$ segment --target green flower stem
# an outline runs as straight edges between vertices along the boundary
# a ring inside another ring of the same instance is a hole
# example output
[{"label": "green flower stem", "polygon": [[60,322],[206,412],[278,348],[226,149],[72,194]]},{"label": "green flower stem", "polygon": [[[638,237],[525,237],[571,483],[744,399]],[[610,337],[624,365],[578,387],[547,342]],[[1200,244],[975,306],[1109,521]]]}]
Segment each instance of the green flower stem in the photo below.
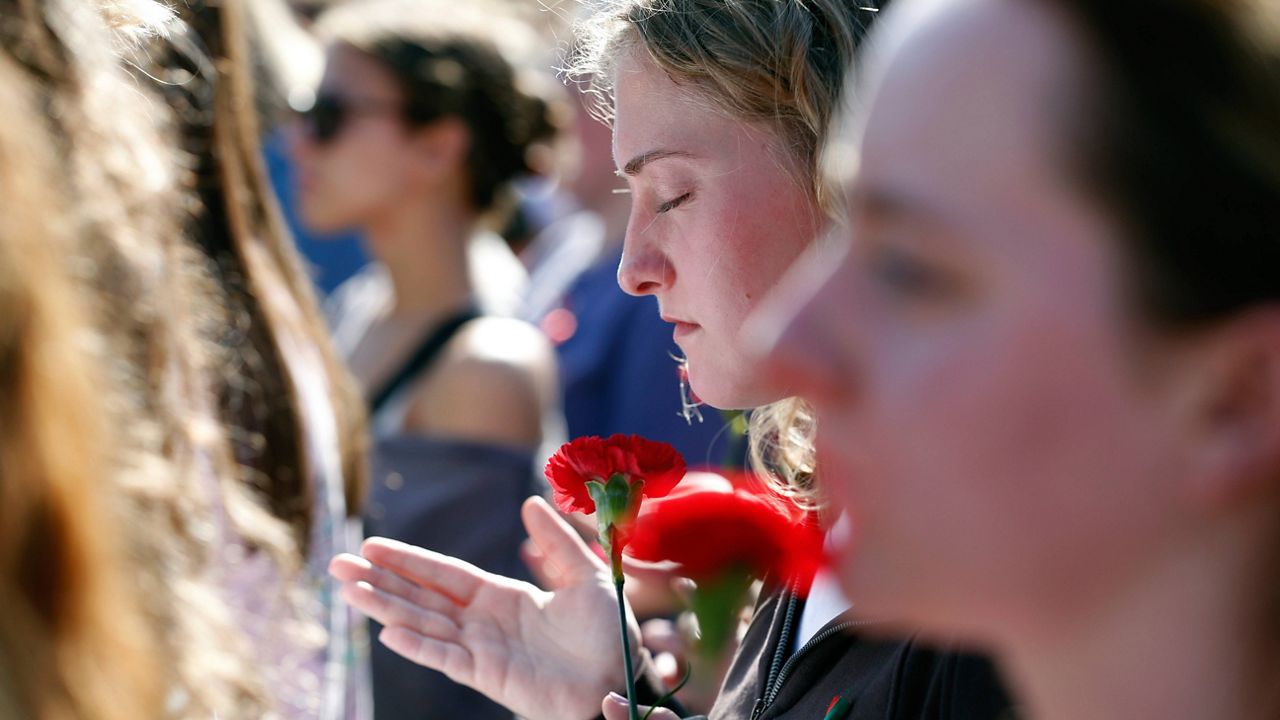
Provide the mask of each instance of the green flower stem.
[{"label": "green flower stem", "polygon": [[627,627],[623,589],[623,580],[619,579],[615,583],[619,612],[624,660],[624,665],[629,713],[629,720],[639,720],[636,698],[635,682],[629,638]]},{"label": "green flower stem", "polygon": [[621,567],[621,551],[613,541],[616,530],[611,526],[608,534],[612,549],[610,553],[618,608],[620,625],[629,716],[629,720],[639,720],[638,709],[636,703],[636,689],[626,614],[626,608],[624,592],[624,578]]}]

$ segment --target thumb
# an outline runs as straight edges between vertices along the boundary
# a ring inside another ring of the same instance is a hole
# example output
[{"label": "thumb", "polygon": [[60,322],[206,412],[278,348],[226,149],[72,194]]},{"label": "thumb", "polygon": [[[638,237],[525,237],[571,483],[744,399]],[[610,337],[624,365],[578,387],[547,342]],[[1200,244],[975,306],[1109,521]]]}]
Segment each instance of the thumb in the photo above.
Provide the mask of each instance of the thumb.
[{"label": "thumb", "polygon": [[541,569],[547,581],[555,583],[553,589],[571,585],[593,578],[605,569],[603,562],[590,550],[578,535],[542,497],[534,496],[526,500],[521,511],[523,522],[531,540],[541,557],[541,561],[549,567]]},{"label": "thumb", "polygon": [[[605,720],[628,720],[628,702],[625,698],[611,691],[602,702],[602,712]],[[657,708],[648,715],[649,720],[679,720],[677,715],[671,711],[664,708]],[[650,711],[648,706],[639,706],[638,710],[641,717]]]}]

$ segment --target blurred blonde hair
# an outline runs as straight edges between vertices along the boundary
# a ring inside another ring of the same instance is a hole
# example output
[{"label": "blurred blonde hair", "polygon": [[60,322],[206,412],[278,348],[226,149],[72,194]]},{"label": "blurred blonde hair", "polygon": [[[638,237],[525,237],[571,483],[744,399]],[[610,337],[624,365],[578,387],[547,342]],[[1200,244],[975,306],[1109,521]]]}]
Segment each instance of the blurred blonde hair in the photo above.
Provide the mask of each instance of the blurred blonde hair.
[{"label": "blurred blonde hair", "polygon": [[[690,86],[712,109],[771,130],[799,168],[798,181],[807,184],[819,206],[833,217],[839,210],[834,190],[821,170],[823,152],[844,85],[845,74],[876,11],[875,2],[858,3],[841,0],[603,0],[595,14],[578,23],[575,49],[564,72],[596,97],[595,114],[605,122],[612,120],[613,76],[618,59],[640,47],[676,84]],[[815,465],[813,442],[816,419],[808,405],[796,397],[754,410],[749,421],[750,457],[754,469],[799,506],[815,510],[821,501],[814,481]]]},{"label": "blurred blonde hair", "polygon": [[6,49],[0,49],[0,104],[6,120],[0,124],[0,310],[0,608],[0,717],[42,720],[128,720],[158,716],[161,697],[151,652],[153,640],[136,596],[128,583],[118,539],[124,526],[105,465],[113,440],[100,380],[94,366],[96,348],[80,295],[65,266],[72,228],[56,176],[55,144],[41,121],[33,79]]},{"label": "blurred blonde hair", "polygon": [[[95,352],[79,355],[97,370],[99,388],[69,381],[56,397],[84,406],[87,424],[99,398],[113,437],[101,446],[99,470],[123,517],[123,553],[155,643],[153,679],[165,694],[164,717],[259,718],[269,714],[269,694],[248,643],[226,606],[228,539],[272,558],[288,620],[298,613],[297,580],[310,527],[309,462],[302,444],[296,391],[285,376],[276,334],[286,325],[319,346],[335,402],[351,511],[359,506],[363,476],[363,406],[332,352],[304,275],[288,244],[257,157],[238,1],[183,6],[180,15],[150,0],[0,0],[0,50],[27,81],[31,114],[14,113],[5,122],[43,124],[58,173],[48,175],[48,196],[62,204],[38,204],[40,221],[67,234],[65,268],[88,297],[89,321],[102,339]],[[89,693],[98,680],[147,668],[123,651],[109,663],[72,676]],[[145,691],[133,702],[99,704],[100,717],[147,717]],[[67,458],[80,457],[75,423],[60,432],[60,450]],[[282,321],[275,305],[294,302],[299,310]],[[51,579],[77,588],[78,570]],[[258,355],[242,366],[236,351]],[[227,283],[227,270],[235,271],[240,284]],[[0,435],[7,443],[11,430],[0,424]]]},{"label": "blurred blonde hair", "polygon": [[[94,361],[102,384],[77,399],[86,405],[101,397],[113,435],[100,467],[122,513],[128,570],[154,637],[154,678],[166,695],[166,717],[249,717],[262,714],[263,692],[251,669],[249,652],[219,595],[213,557],[220,512],[248,538],[289,558],[289,535],[234,478],[225,439],[208,400],[208,367],[217,347],[206,338],[224,319],[208,294],[210,283],[202,258],[183,239],[184,222],[193,205],[183,190],[180,157],[175,149],[170,118],[163,105],[125,72],[124,54],[139,52],[171,31],[171,12],[149,0],[103,3],[78,0],[5,0],[3,45],[30,78],[35,105],[42,109],[61,172],[50,178],[51,192],[65,202],[43,218],[46,224],[62,224],[71,238],[63,262],[88,297],[89,319],[102,339],[97,352],[84,358]],[[203,479],[213,474],[221,480],[212,491]],[[75,682],[94,682],[91,670]]]}]

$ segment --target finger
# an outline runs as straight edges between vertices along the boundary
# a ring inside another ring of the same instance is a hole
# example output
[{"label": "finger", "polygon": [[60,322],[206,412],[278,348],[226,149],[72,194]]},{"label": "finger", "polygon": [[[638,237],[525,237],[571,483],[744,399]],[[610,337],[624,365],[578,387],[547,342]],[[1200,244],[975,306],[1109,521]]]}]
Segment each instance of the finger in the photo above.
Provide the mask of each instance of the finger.
[{"label": "finger", "polygon": [[[603,699],[601,707],[605,720],[628,720],[628,703],[626,698],[611,692]],[[664,708],[657,708],[648,717],[652,720],[678,720],[678,715]],[[650,709],[646,706],[638,706],[639,715],[643,717]]]},{"label": "finger", "polygon": [[383,625],[407,627],[421,634],[445,641],[454,641],[459,635],[459,627],[452,619],[440,613],[424,609],[393,595],[380,590],[365,582],[343,584],[342,596],[351,605]]},{"label": "finger", "polygon": [[653,669],[663,684],[669,687],[677,685],[682,677],[680,660],[673,654],[669,652],[656,652],[653,657]]},{"label": "finger", "polygon": [[390,570],[376,566],[365,559],[357,556],[344,554],[336,557],[330,562],[330,574],[345,584],[365,582],[379,589],[397,596],[417,606],[453,617],[457,614],[459,607],[450,596],[441,593],[433,588],[421,586],[407,580]]},{"label": "finger", "polygon": [[328,568],[330,575],[341,581],[345,582],[349,580],[350,576],[343,574],[349,572],[353,567],[358,568],[367,563],[362,557],[348,553],[342,553],[333,557],[330,561]]},{"label": "finger", "polygon": [[520,557],[533,576],[538,585],[544,589],[554,590],[563,586],[562,576],[554,566],[548,562],[545,556],[532,541],[527,540],[520,545]]},{"label": "finger", "polygon": [[677,577],[672,579],[671,583],[671,587],[673,591],[687,607],[692,603],[693,595],[697,588],[696,584],[692,579]]},{"label": "finger", "polygon": [[522,518],[531,539],[557,575],[560,586],[575,584],[604,571],[604,564],[587,547],[583,541],[543,498],[535,496],[527,499],[522,507]]},{"label": "finger", "polygon": [[422,635],[409,628],[394,626],[384,628],[379,634],[379,641],[396,653],[417,664],[442,672],[453,681],[469,685],[474,677],[474,661],[472,655],[461,645]]},{"label": "finger", "polygon": [[660,618],[647,621],[641,625],[642,644],[653,652],[683,653],[686,645],[675,624],[667,619]]},{"label": "finger", "polygon": [[477,591],[488,578],[489,574],[464,561],[425,549],[387,538],[375,537],[366,540],[362,545],[361,552],[371,563],[388,569],[417,585],[442,593],[460,605],[469,603]]},{"label": "finger", "polygon": [[668,583],[673,577],[677,577],[676,572],[680,569],[677,564],[670,562],[651,562],[639,560],[629,556],[624,552],[622,559],[624,572],[630,577],[643,578],[658,582]]}]

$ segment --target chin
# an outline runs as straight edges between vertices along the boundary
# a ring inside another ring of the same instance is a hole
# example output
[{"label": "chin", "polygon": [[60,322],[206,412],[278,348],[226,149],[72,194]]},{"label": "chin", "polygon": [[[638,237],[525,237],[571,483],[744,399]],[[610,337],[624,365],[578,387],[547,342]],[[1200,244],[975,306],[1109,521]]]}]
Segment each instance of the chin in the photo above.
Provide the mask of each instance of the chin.
[{"label": "chin", "polygon": [[325,213],[312,211],[304,205],[299,208],[299,219],[304,227],[310,232],[323,235],[346,231],[352,228],[352,223],[344,222],[343,218],[335,217]]},{"label": "chin", "polygon": [[709,372],[715,378],[705,382],[691,362],[690,367],[690,384],[694,393],[705,405],[722,410],[748,410],[785,399],[761,392],[759,388],[745,382],[737,382],[726,373],[713,370]]}]

